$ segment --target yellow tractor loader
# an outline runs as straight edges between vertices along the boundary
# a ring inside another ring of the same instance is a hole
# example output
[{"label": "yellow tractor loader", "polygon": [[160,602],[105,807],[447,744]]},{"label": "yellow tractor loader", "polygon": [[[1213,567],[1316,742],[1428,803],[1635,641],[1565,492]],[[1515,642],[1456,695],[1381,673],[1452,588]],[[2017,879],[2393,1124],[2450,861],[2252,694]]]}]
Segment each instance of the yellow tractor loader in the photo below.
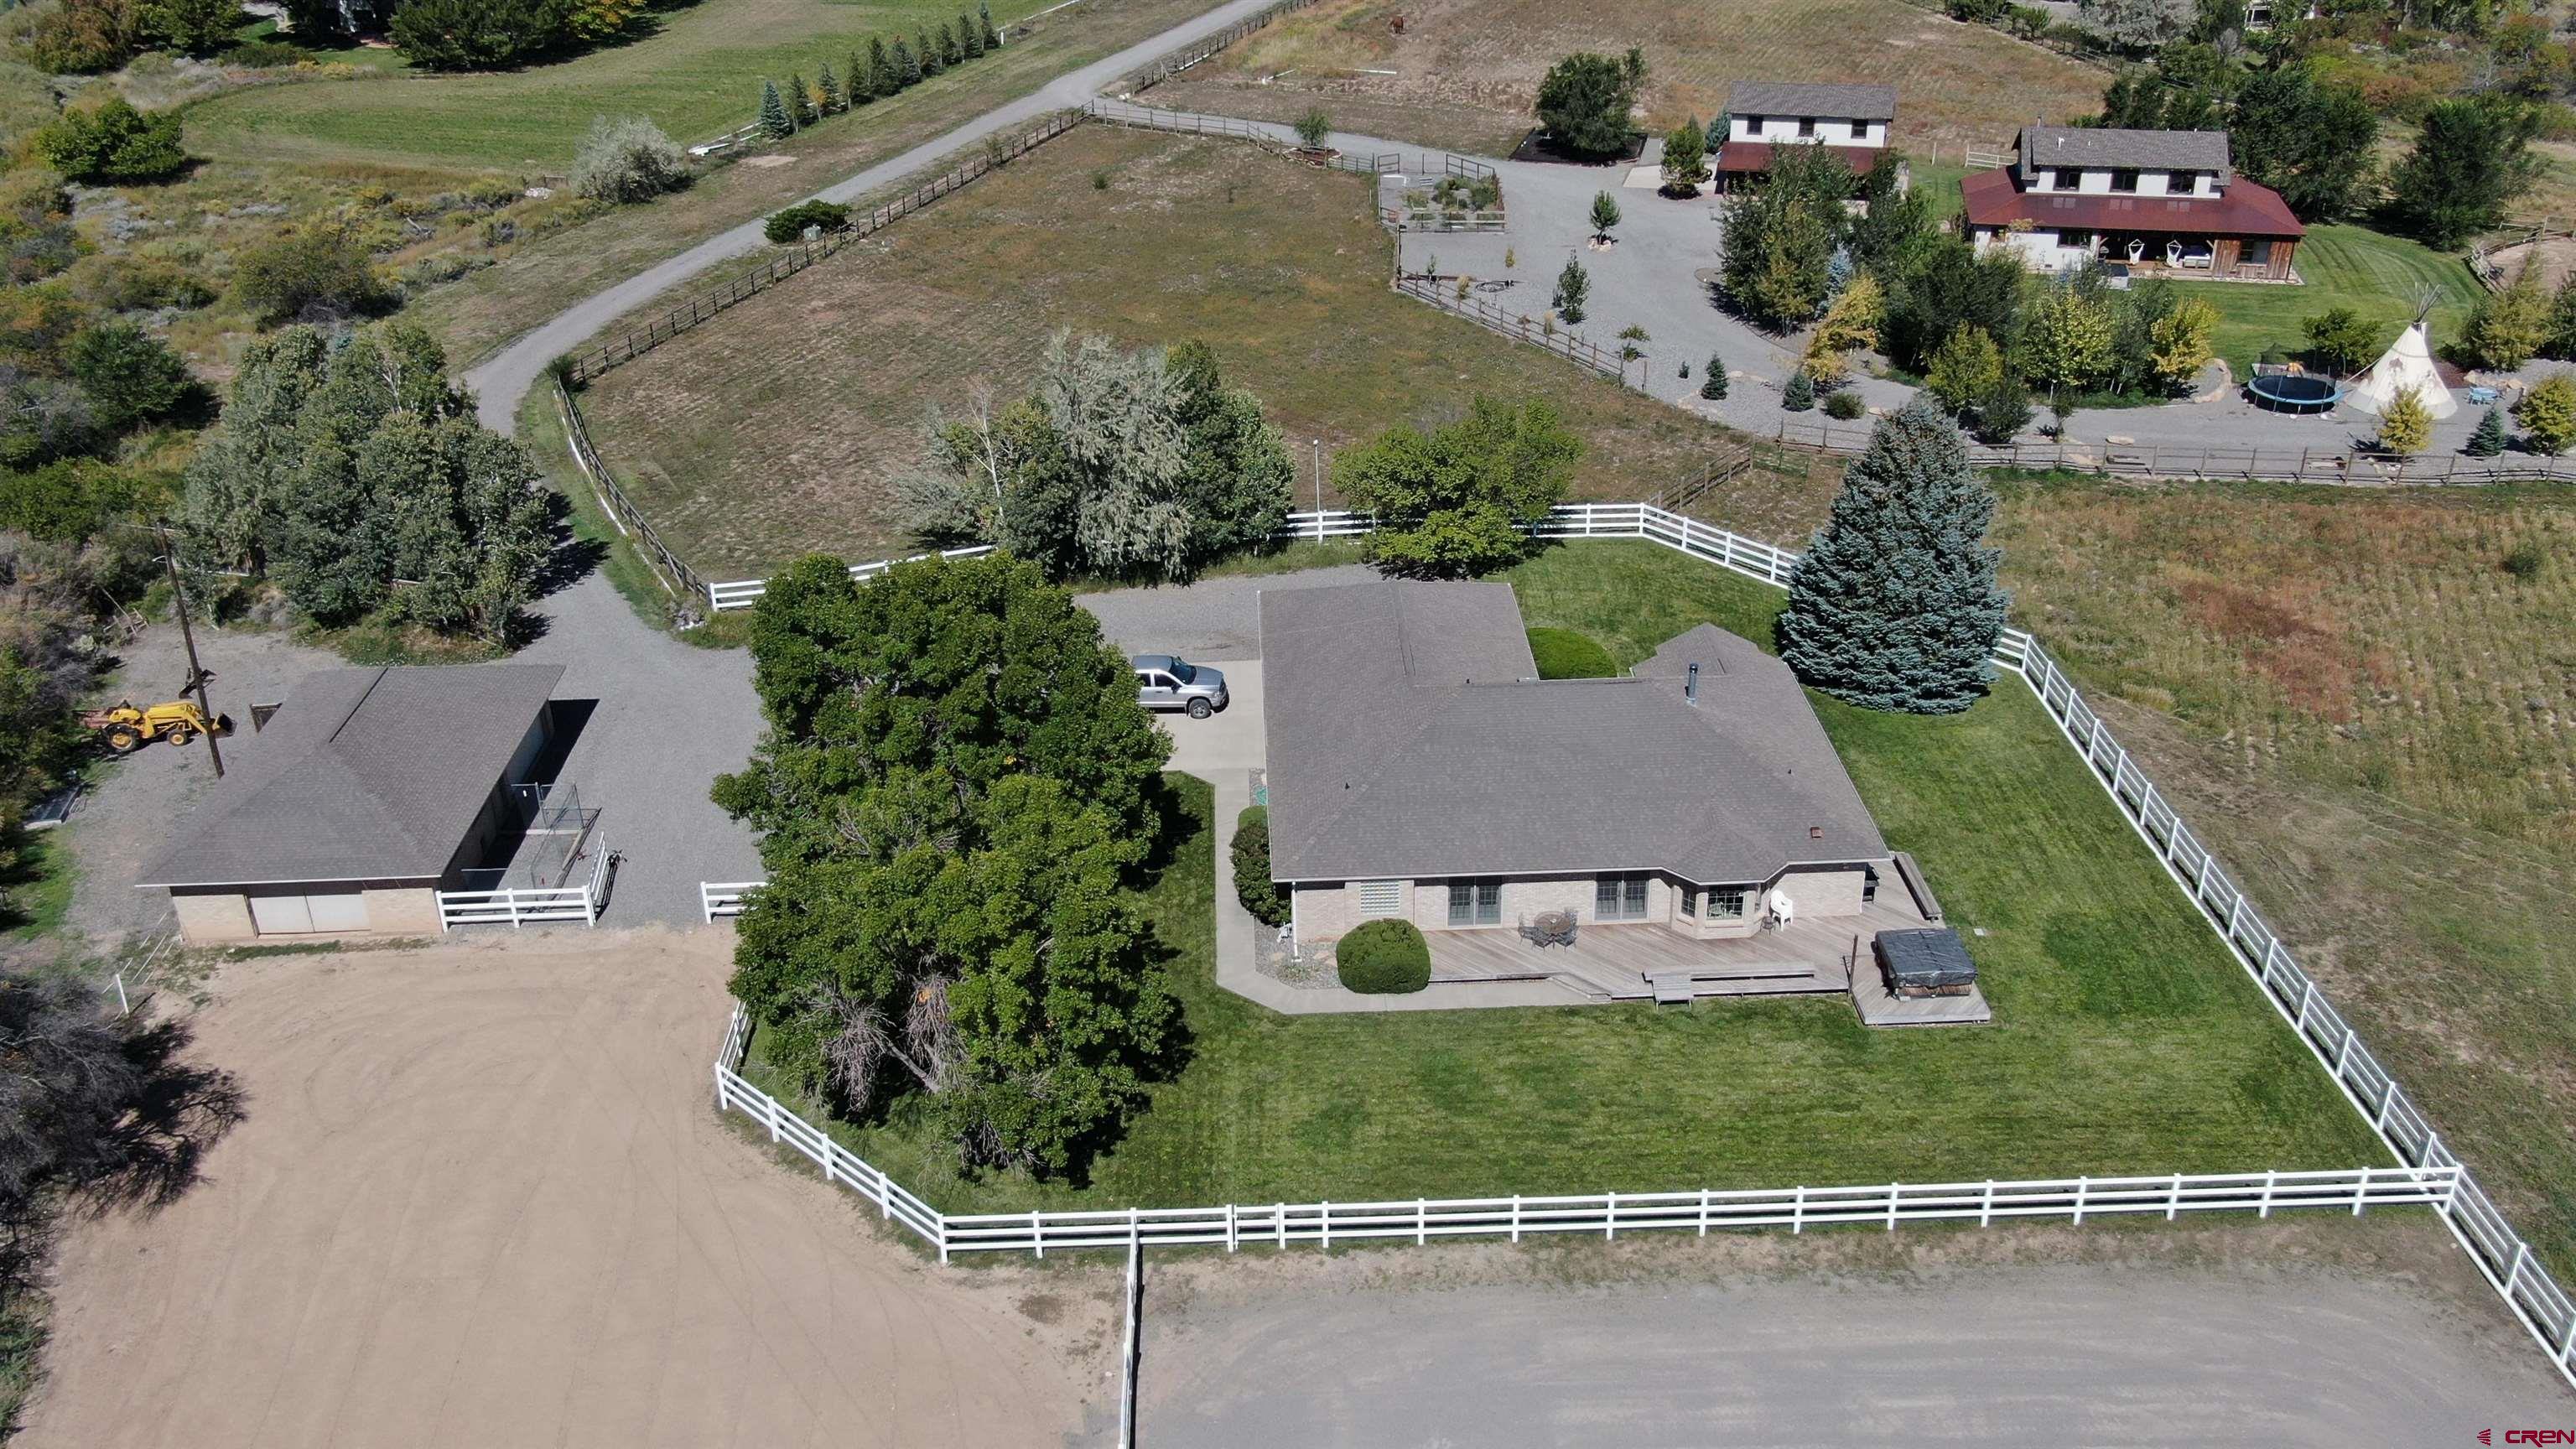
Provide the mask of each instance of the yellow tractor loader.
[{"label": "yellow tractor loader", "polygon": [[115,755],[127,755],[154,739],[165,739],[173,745],[184,745],[200,734],[227,735],[233,727],[229,716],[217,714],[211,722],[195,702],[180,700],[139,707],[128,701],[109,708],[85,712],[80,723],[98,732],[106,748]]}]

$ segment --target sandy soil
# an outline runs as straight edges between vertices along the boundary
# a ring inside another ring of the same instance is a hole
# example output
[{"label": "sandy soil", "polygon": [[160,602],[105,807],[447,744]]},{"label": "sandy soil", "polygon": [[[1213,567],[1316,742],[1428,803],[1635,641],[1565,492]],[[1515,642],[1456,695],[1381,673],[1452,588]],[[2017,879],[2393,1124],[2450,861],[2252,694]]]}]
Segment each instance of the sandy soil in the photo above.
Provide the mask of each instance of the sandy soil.
[{"label": "sandy soil", "polygon": [[199,1017],[197,1055],[238,1074],[249,1097],[247,1120],[212,1150],[202,1184],[157,1217],[117,1215],[74,1226],[57,1263],[55,1334],[23,1443],[34,1446],[561,1445],[1037,1445],[1096,1435],[1114,1413],[1118,1267],[938,1269],[893,1240],[844,1193],[782,1167],[710,1108],[706,1070],[723,1028],[729,932],[548,935],[416,951],[274,957],[227,965]]},{"label": "sandy soil", "polygon": [[1257,1444],[1417,1446],[1969,1443],[2469,1444],[2478,1430],[2561,1421],[2568,1393],[2436,1223],[2389,1213],[2362,1222],[2323,1215],[2280,1220],[1697,1239],[1640,1236],[1612,1245],[1569,1239],[1527,1246],[1467,1245],[1159,1263],[1148,1270],[1138,1440],[1156,1447]]}]

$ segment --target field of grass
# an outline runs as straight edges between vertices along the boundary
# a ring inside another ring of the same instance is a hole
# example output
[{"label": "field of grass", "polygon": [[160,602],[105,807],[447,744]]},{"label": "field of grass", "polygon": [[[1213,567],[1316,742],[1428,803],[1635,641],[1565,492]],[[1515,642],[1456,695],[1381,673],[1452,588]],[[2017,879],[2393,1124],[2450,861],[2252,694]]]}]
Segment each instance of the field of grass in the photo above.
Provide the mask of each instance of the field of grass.
[{"label": "field of grass", "polygon": [[[754,119],[764,77],[784,84],[792,71],[814,80],[825,61],[841,72],[847,55],[873,35],[891,38],[956,19],[962,8],[951,0],[703,0],[663,12],[657,32],[557,63],[499,72],[435,76],[401,69],[390,76],[255,87],[201,102],[189,111],[187,133],[191,148],[217,159],[562,171],[594,115],[646,115],[684,145],[723,134]],[[1005,26],[1043,7],[1049,0],[1000,0],[994,18]],[[968,63],[947,80],[966,85],[1011,55],[1007,44],[1000,54]]]},{"label": "field of grass", "polygon": [[2569,901],[2576,900],[2576,506],[2564,492],[2428,491],[2394,496],[2239,485],[2161,490],[2081,485],[2017,485],[1997,524],[2019,620],[2038,629],[2219,853],[2251,878],[2258,903],[2562,1275],[2576,1271],[2576,1144],[2557,1125],[2576,1119],[2575,1029],[2566,1004],[2576,993]]},{"label": "field of grass", "polygon": [[[1310,498],[1317,439],[1326,459],[1394,424],[1438,422],[1461,412],[1475,392],[1553,400],[1588,443],[1577,492],[1606,499],[1651,495],[1692,471],[1717,443],[1710,425],[1387,290],[1392,240],[1374,221],[1368,181],[1275,158],[1238,143],[1085,126],[997,176],[600,379],[582,399],[594,442],[674,548],[711,577],[748,577],[817,547],[866,559],[910,544],[889,480],[915,459],[930,405],[961,406],[979,382],[1017,394],[1054,328],[1104,332],[1132,346],[1207,339],[1231,380],[1259,394],[1295,454],[1298,498]],[[1732,485],[1741,494],[1785,485],[1760,473]]]},{"label": "field of grass", "polygon": [[1537,0],[1328,0],[1283,18],[1218,60],[1155,92],[1157,103],[1277,120],[1292,119],[1309,105],[1322,104],[1346,129],[1482,154],[1506,151],[1530,129],[1536,88],[1547,67],[1570,51],[1642,49],[1648,64],[1647,120],[1659,128],[1719,113],[1735,81],[1887,82],[1900,88],[1897,143],[1927,156],[1937,150],[1955,162],[1960,145],[2001,146],[2036,116],[2054,122],[2097,108],[2106,74],[1985,27],[1960,24],[1899,0],[1711,0],[1684,6],[1617,0],[1574,7]]},{"label": "field of grass", "polygon": [[[1971,943],[1998,1020],[1990,1030],[1869,1032],[1839,1000],[1726,1001],[1682,1009],[1579,1007],[1286,1019],[1213,987],[1212,858],[1207,787],[1184,779],[1194,829],[1146,900],[1187,1003],[1196,1056],[1084,1186],[957,1178],[950,1155],[903,1124],[837,1128],[855,1149],[951,1210],[1721,1186],[2347,1165],[2381,1160],[2366,1131],[2113,812],[2026,690],[2013,684],[1961,717],[1922,720],[1820,705],[1821,715],[1891,843],[1916,852],[1957,923],[1984,931]],[[1705,619],[1765,640],[1780,596],[1648,544],[1600,543],[1558,548],[1511,574],[1532,624],[1582,629],[1629,663],[1676,630]]]},{"label": "field of grass", "polygon": [[2459,328],[2478,295],[2477,286],[2460,257],[2435,251],[2417,242],[2349,224],[2311,226],[2294,260],[2304,286],[2272,286],[2229,283],[2188,284],[2191,294],[2211,301],[2222,314],[2215,349],[2242,380],[2267,348],[2295,354],[2305,349],[2303,320],[2337,306],[2349,307],[2379,328],[2383,348],[2411,321],[2422,298],[2433,299],[2432,336],[2437,349],[2457,340]]}]

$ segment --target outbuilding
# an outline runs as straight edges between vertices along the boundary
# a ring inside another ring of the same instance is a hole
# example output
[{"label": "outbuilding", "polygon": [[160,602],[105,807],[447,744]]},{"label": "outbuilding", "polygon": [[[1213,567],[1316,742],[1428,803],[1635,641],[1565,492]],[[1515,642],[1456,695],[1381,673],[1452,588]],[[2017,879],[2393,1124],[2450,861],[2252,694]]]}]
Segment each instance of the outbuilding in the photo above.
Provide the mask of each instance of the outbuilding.
[{"label": "outbuilding", "polygon": [[182,938],[194,944],[371,933],[418,934],[441,929],[437,891],[461,886],[466,872],[483,866],[521,823],[520,802],[553,734],[551,699],[564,670],[555,664],[331,669],[304,677],[257,735],[232,750],[237,766],[178,826],[136,885],[170,892]]}]

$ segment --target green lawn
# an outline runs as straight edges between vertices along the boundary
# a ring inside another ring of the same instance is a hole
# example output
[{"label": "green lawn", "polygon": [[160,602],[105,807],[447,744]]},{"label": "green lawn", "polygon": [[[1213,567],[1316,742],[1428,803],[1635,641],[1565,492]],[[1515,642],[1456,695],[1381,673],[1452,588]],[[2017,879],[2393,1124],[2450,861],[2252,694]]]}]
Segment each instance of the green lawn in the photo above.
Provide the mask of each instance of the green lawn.
[{"label": "green lawn", "polygon": [[[1211,978],[1213,858],[1208,787],[1178,776],[1191,823],[1172,866],[1145,896],[1188,1008],[1196,1055],[1083,1186],[957,1177],[950,1152],[896,1125],[835,1128],[847,1143],[947,1210],[1434,1196],[2348,1166],[2384,1160],[2368,1132],[2127,829],[2023,686],[2009,680],[1973,711],[1946,720],[1875,715],[1823,702],[1820,713],[1891,843],[1916,853],[1977,957],[1998,1024],[1958,1031],[1870,1032],[1836,999],[1737,1001],[1673,1008],[1591,1006],[1288,1019],[1215,989]],[[1511,574],[1532,624],[1582,629],[1624,662],[1703,619],[1767,640],[1779,595],[1645,543],[1590,543],[1556,549]]]},{"label": "green lawn", "polygon": [[[974,9],[962,0],[871,0],[867,3],[820,3],[816,0],[702,0],[663,12],[660,31],[560,62],[501,72],[433,76],[403,69],[389,79],[364,78],[257,87],[217,97],[188,110],[187,137],[192,151],[224,160],[361,161],[375,164],[480,167],[563,166],[595,115],[648,115],[685,146],[748,124],[757,112],[761,80],[800,72],[812,82],[826,60],[839,72],[848,53],[872,36],[908,36]],[[942,84],[970,83],[978,72],[1003,69],[1013,49],[1007,44],[999,54],[968,62]],[[994,19],[1006,26],[1042,8],[1050,0],[999,0]],[[328,60],[382,56],[390,52],[329,52]]]},{"label": "green lawn", "polygon": [[2267,348],[2296,353],[2305,347],[2302,321],[2336,306],[2346,306],[2380,327],[2382,347],[2395,338],[2424,298],[2433,298],[2432,337],[2437,350],[2457,339],[2460,325],[2480,292],[2460,258],[2357,225],[2312,226],[2296,255],[2295,266],[2305,285],[2275,286],[2234,283],[2185,283],[2191,294],[2211,301],[2222,313],[2215,348],[2242,380]]}]

